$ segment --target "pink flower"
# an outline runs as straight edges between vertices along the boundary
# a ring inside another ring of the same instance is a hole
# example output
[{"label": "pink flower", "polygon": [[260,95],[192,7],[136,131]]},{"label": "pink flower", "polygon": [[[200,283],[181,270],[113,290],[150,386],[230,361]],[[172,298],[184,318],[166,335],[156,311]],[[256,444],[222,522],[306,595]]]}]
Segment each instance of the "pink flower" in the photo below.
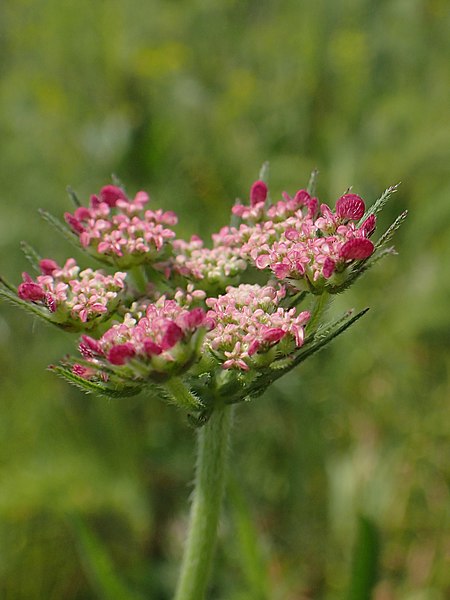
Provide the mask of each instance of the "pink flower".
[{"label": "pink flower", "polygon": [[250,192],[250,204],[252,207],[258,204],[265,202],[268,194],[268,189],[266,183],[260,180],[257,180],[252,184]]},{"label": "pink flower", "polygon": [[348,241],[341,247],[340,252],[340,257],[346,260],[362,260],[368,258],[374,251],[374,244],[369,240],[365,238],[353,238]]},{"label": "pink flower", "polygon": [[339,199],[336,204],[336,214],[338,218],[345,220],[358,220],[364,215],[365,209],[365,205],[362,199],[358,195],[354,194],[346,194]]}]

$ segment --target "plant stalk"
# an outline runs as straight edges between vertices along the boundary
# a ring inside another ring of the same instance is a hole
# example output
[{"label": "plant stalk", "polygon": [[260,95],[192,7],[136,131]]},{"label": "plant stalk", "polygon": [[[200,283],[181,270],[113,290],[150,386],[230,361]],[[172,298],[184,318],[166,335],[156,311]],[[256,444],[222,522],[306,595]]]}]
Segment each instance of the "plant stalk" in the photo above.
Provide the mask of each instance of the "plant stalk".
[{"label": "plant stalk", "polygon": [[229,435],[232,419],[232,406],[223,406],[215,409],[209,420],[198,432],[198,450],[193,498],[190,515],[189,531],[184,553],[181,570],[174,600],[203,600],[206,591],[213,555],[224,487]]}]

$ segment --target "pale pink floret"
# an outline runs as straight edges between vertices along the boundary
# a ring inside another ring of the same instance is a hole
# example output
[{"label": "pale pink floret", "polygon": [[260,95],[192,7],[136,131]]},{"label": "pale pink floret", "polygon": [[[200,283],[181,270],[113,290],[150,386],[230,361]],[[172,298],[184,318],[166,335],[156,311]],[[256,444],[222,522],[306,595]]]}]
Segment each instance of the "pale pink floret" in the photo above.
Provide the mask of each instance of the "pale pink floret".
[{"label": "pale pink floret", "polygon": [[222,245],[217,246],[211,249],[204,247],[203,241],[197,236],[193,236],[189,242],[181,240],[175,240],[173,246],[176,253],[169,266],[169,272],[180,275],[186,278],[197,282],[197,285],[203,285],[216,284],[225,286],[231,279],[246,269],[247,265],[246,261],[242,258],[240,249]]},{"label": "pale pink floret", "polygon": [[279,304],[286,292],[284,287],[265,286],[242,284],[238,287],[227,287],[227,293],[217,298],[208,298],[207,303],[211,310],[206,314],[214,326],[206,336],[204,345],[215,354],[223,357],[223,369],[235,368],[248,371],[255,363],[257,356],[264,355],[269,349],[278,345],[280,341],[288,336],[292,341],[291,349],[302,346],[304,337],[304,326],[310,315],[306,311],[296,315],[296,308],[284,309]]}]

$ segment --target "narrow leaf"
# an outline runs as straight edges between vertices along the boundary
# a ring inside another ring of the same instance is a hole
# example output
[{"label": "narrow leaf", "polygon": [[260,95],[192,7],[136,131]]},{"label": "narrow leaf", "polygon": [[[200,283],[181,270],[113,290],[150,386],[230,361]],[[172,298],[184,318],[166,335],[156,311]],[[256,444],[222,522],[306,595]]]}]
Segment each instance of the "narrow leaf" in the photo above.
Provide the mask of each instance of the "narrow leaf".
[{"label": "narrow leaf", "polygon": [[265,161],[262,166],[259,173],[259,179],[263,181],[267,186],[269,179],[270,165],[269,161]]},{"label": "narrow leaf", "polygon": [[33,247],[23,240],[20,244],[22,250],[25,256],[28,260],[33,268],[36,272],[40,273],[39,263],[42,257],[35,251]]},{"label": "narrow leaf", "polygon": [[107,548],[82,518],[78,516],[71,516],[69,520],[72,526],[78,544],[79,552],[84,568],[86,575],[92,586],[96,591],[96,597],[102,600],[141,600],[142,598],[126,586],[119,575],[112,561]]},{"label": "narrow leaf", "polygon": [[69,186],[66,189],[69,196],[72,201],[75,205],[76,207],[80,207],[81,205],[81,203],[75,191]]},{"label": "narrow leaf", "polygon": [[358,223],[357,227],[359,227],[370,215],[375,214],[375,215],[382,210],[385,205],[393,194],[397,192],[400,183],[386,189],[381,196],[377,199],[373,205],[366,210],[363,216]]},{"label": "narrow leaf", "polygon": [[314,196],[316,192],[316,189],[319,172],[316,168],[311,173],[309,181],[307,187],[307,192],[312,196]]},{"label": "narrow leaf", "polygon": [[51,317],[46,315],[43,309],[42,309],[35,304],[31,302],[26,301],[19,298],[15,289],[8,286],[2,279],[0,282],[0,297],[8,301],[13,305],[18,306],[34,316],[36,316],[48,323],[53,325],[56,324],[52,321]]},{"label": "narrow leaf", "polygon": [[45,210],[39,208],[39,213],[44,220],[48,223],[59,233],[66,239],[79,248],[78,238],[65,224]]},{"label": "narrow leaf", "polygon": [[59,376],[80,389],[86,393],[93,393],[111,398],[117,398],[134,396],[140,392],[142,388],[141,386],[122,386],[118,385],[115,387],[110,386],[85,379],[75,374],[69,368],[58,365],[50,365],[48,368]]},{"label": "narrow leaf", "polygon": [[373,589],[376,583],[380,550],[379,536],[379,532],[374,522],[367,517],[360,515],[358,521],[358,525],[357,536],[353,552],[352,568],[349,588],[347,596],[347,600],[370,600],[373,596]]},{"label": "narrow leaf", "polygon": [[399,215],[378,241],[376,244],[376,248],[380,248],[388,243],[392,238],[395,233],[399,228],[402,224],[408,215],[408,211],[405,211]]}]

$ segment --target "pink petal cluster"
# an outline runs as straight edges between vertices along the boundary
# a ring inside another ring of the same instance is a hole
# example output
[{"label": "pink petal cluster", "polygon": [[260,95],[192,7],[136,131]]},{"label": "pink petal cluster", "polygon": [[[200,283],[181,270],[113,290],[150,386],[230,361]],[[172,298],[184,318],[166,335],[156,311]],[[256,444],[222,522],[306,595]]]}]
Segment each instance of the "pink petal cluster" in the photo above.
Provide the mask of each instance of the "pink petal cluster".
[{"label": "pink petal cluster", "polygon": [[220,245],[211,249],[205,247],[202,238],[193,235],[190,241],[174,240],[173,245],[175,254],[170,264],[170,272],[196,282],[197,286],[209,288],[211,286],[218,285],[223,289],[235,277],[247,268],[247,262],[243,259],[239,248],[228,245]]},{"label": "pink petal cluster", "polygon": [[158,373],[163,374],[172,373],[184,368],[195,356],[196,333],[206,329],[205,312],[202,308],[184,309],[175,301],[161,297],[156,304],[148,304],[144,316],[138,319],[133,318],[131,314],[126,314],[122,323],[113,325],[98,341],[84,334],[79,348],[82,355],[90,364],[85,373],[81,364],[74,365],[79,376],[91,377],[94,365],[97,369],[123,367],[127,369],[126,374],[138,379],[148,378]]},{"label": "pink petal cluster", "polygon": [[285,346],[285,354],[302,345],[304,340],[304,325],[311,316],[306,310],[297,315],[295,308],[285,309],[278,305],[286,293],[284,287],[265,286],[242,284],[238,287],[228,287],[225,295],[207,299],[206,303],[210,309],[207,314],[207,318],[213,326],[206,336],[205,345],[216,356],[222,360],[224,369],[234,368],[246,371],[256,364],[254,360],[275,346],[280,349],[279,343],[283,340],[293,342]]},{"label": "pink petal cluster", "polygon": [[74,258],[69,258],[62,268],[56,262],[50,259],[44,259],[40,261],[41,274],[34,281],[28,273],[23,273],[23,283],[18,286],[18,295],[21,299],[36,303],[46,308],[52,315],[53,320],[58,323],[86,325],[91,324],[97,324],[101,318],[108,318],[112,310],[116,307],[121,293],[125,286],[126,273],[118,272],[113,275],[108,275],[99,270],[85,269],[81,271]]},{"label": "pink petal cluster", "polygon": [[67,223],[78,236],[81,245],[99,258],[120,266],[124,268],[145,262],[152,262],[161,256],[166,244],[174,238],[175,234],[168,226],[173,227],[177,222],[177,217],[172,211],[152,210],[145,210],[145,206],[149,200],[148,194],[142,191],[138,192],[133,200],[129,200],[121,188],[112,185],[102,187],[99,195],[92,195],[90,201],[90,207],[79,207],[72,213],[66,212],[64,216]]},{"label": "pink petal cluster", "polygon": [[[338,199],[334,213],[326,203],[319,206],[317,198],[312,198],[306,190],[299,190],[292,198],[285,192],[282,200],[268,207],[261,193],[258,202],[251,202],[250,206],[236,205],[233,209],[233,213],[241,217],[244,222],[237,228],[225,227],[212,237],[217,247],[226,246],[239,249],[241,257],[254,263],[257,268],[264,269],[269,268],[278,279],[296,280],[303,283],[307,288],[323,287],[334,274],[342,273],[351,263],[369,258],[376,248],[369,238],[376,226],[376,220],[374,215],[369,216],[360,226],[355,223],[363,217],[365,210],[364,201],[355,194],[346,194]],[[255,182],[261,187],[262,182]]]}]

